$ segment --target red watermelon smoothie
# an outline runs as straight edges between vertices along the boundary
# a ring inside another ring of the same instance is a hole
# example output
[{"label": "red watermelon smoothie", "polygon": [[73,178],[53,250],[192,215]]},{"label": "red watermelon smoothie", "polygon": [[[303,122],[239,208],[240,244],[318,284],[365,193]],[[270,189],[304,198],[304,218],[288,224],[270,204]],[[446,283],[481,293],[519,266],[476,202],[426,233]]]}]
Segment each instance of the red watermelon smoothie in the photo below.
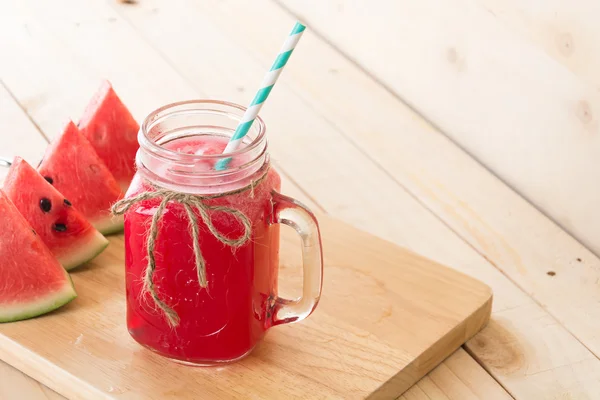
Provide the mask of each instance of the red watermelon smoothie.
[{"label": "red watermelon smoothie", "polygon": [[[138,170],[126,195],[125,228],[127,319],[129,332],[136,341],[155,352],[178,361],[195,365],[210,365],[237,360],[249,353],[272,326],[302,320],[311,314],[319,301],[322,278],[322,262],[320,236],[316,219],[310,211],[294,200],[280,194],[281,176],[270,166],[264,122],[258,117],[241,147],[226,156],[221,155],[245,108],[229,103],[208,101],[192,101],[168,105],[152,113],[142,125],[138,138],[140,145],[136,161]],[[291,225],[302,237],[304,271],[303,296],[296,301],[278,298],[277,288],[279,257],[279,223]],[[216,162],[230,157],[231,161],[223,172],[214,167]],[[152,223],[156,215],[156,239],[152,240]],[[191,228],[198,226],[198,241],[194,242]],[[237,247],[231,245],[231,239],[243,239]],[[194,243],[199,243],[200,259],[194,249]],[[189,207],[194,217],[191,222],[185,206]],[[205,272],[206,282],[202,283],[200,271]],[[208,221],[202,217],[202,210],[210,217]],[[159,213],[161,202],[165,207]]]},{"label": "red watermelon smoothie", "polygon": [[[207,268],[208,287],[204,290],[199,289],[189,228],[189,220],[181,205],[173,204],[168,205],[162,218],[162,224],[155,251],[157,264],[154,280],[157,290],[179,315],[180,325],[173,330],[162,315],[152,306],[149,297],[140,302],[142,285],[141,279],[147,266],[145,236],[151,219],[158,205],[156,201],[141,205],[127,215],[124,228],[129,239],[126,243],[126,260],[127,278],[128,326],[133,337],[140,343],[172,358],[195,362],[200,354],[202,363],[212,360],[234,360],[244,355],[260,340],[272,322],[272,300],[276,296],[279,238],[279,227],[268,224],[271,217],[270,203],[271,191],[280,189],[280,177],[274,169],[268,169],[266,178],[254,189],[254,198],[250,200],[247,192],[210,200],[210,205],[228,206],[242,211],[252,222],[253,234],[248,243],[236,249],[225,246],[207,229],[200,229],[200,241]],[[202,139],[180,140],[168,144],[167,148],[189,154],[221,154],[227,143],[227,137],[209,136]],[[215,213],[212,220],[216,228],[234,238],[243,234],[243,226],[229,216]],[[136,178],[127,196],[134,196],[140,192],[154,189]],[[214,167],[214,161],[206,161],[207,172]],[[239,166],[243,160],[236,159],[232,167]]]}]

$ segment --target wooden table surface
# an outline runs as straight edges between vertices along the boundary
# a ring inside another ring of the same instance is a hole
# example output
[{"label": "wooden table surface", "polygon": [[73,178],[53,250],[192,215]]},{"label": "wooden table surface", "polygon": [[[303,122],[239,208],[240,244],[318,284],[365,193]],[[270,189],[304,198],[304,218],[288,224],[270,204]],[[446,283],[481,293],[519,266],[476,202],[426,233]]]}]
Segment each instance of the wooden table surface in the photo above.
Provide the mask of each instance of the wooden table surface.
[{"label": "wooden table surface", "polygon": [[[262,112],[269,132],[271,154],[284,179],[284,190],[316,209],[480,279],[492,287],[495,297],[491,324],[402,396],[406,399],[597,399],[600,394],[600,259],[590,250],[599,248],[593,236],[599,227],[583,200],[597,198],[598,182],[584,179],[598,175],[598,154],[584,149],[598,149],[600,135],[596,115],[600,114],[600,73],[598,4],[592,1],[560,2],[473,0],[402,2],[392,1],[242,0],[88,0],[0,0],[0,153],[5,156],[21,155],[34,163],[42,157],[47,141],[58,135],[67,117],[77,119],[102,78],[108,78],[138,120],[160,105],[189,98],[219,98],[247,104],[296,17],[300,17],[310,26]],[[0,361],[0,399],[60,399],[58,395]],[[557,192],[550,193],[537,183],[560,159],[560,150],[582,153],[569,158],[580,181],[556,169]],[[552,151],[535,153],[536,141],[547,140]],[[515,67],[520,60],[531,64],[527,74]],[[486,140],[482,132],[496,133],[503,141]],[[522,162],[526,154],[531,154],[531,163]]]}]

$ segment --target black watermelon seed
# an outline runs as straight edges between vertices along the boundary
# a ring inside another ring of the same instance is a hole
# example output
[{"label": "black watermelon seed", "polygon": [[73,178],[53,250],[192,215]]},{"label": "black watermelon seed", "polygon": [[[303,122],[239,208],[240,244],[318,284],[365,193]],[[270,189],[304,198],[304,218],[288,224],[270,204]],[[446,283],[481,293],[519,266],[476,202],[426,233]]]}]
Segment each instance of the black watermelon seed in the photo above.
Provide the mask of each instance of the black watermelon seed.
[{"label": "black watermelon seed", "polygon": [[51,177],[47,177],[48,176],[44,177],[44,178],[48,183],[53,184],[53,179]]},{"label": "black watermelon seed", "polygon": [[37,234],[35,230],[33,228],[32,231],[35,237],[36,235],[37,237]]},{"label": "black watermelon seed", "polygon": [[56,223],[53,225],[53,229],[58,232],[65,232],[67,229],[66,225],[62,223]]},{"label": "black watermelon seed", "polygon": [[39,204],[42,211],[46,213],[50,211],[52,207],[51,201],[47,198],[42,198]]},{"label": "black watermelon seed", "polygon": [[69,200],[65,199],[63,200],[65,205],[68,206],[72,206],[72,204]]}]

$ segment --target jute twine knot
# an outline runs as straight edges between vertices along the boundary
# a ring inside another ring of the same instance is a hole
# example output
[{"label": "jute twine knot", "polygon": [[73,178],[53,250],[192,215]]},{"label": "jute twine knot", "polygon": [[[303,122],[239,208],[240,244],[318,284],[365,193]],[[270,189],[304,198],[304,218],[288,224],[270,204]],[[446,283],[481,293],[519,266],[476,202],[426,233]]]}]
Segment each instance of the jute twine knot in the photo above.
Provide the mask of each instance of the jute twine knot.
[{"label": "jute twine knot", "polygon": [[[147,200],[162,199],[152,218],[147,239],[147,256],[148,262],[143,279],[142,296],[149,293],[155,304],[164,314],[170,326],[175,328],[179,323],[179,315],[158,296],[153,279],[156,266],[155,251],[159,230],[159,224],[165,208],[169,202],[176,202],[182,205],[189,220],[189,228],[192,239],[194,256],[198,282],[201,288],[206,288],[208,284],[206,276],[206,263],[200,248],[199,235],[199,225],[194,210],[198,212],[202,221],[213,235],[222,243],[236,249],[243,245],[250,239],[252,231],[251,221],[244,213],[237,209],[225,206],[215,206],[207,204],[207,200],[241,193],[249,190],[254,198],[254,188],[267,177],[267,172],[262,176],[243,188],[215,195],[204,196],[178,192],[154,186],[148,182],[146,184],[154,189],[144,192],[132,197],[123,199],[115,203],[111,208],[113,215],[122,215],[128,212],[132,206]],[[240,222],[244,229],[244,233],[235,238],[229,238],[213,225],[211,214],[217,212],[228,214]]]}]

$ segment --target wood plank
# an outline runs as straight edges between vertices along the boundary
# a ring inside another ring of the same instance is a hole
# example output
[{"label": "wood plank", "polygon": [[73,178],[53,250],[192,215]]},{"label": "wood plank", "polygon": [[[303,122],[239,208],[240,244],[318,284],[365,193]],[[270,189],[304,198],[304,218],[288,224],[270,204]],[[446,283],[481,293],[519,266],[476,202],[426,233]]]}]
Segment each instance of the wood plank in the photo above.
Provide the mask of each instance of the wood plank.
[{"label": "wood plank", "polygon": [[[435,369],[427,376],[423,378],[399,398],[409,400],[430,400],[436,398],[454,400],[466,400],[472,389],[479,392],[477,398],[489,400],[502,399],[511,399],[505,392],[496,391],[494,387],[489,384],[490,377],[461,347],[443,363]],[[0,399],[11,400],[16,399],[39,400],[64,400],[65,398],[4,362],[0,361]],[[469,381],[469,389],[465,389],[465,384],[462,377],[460,382],[455,382],[456,373],[466,375],[473,379]],[[433,381],[433,386],[428,382]],[[448,369],[453,366],[453,370]]]},{"label": "wood plank", "polygon": [[409,400],[430,399],[447,400],[449,399],[438,386],[434,384],[428,376],[426,376],[414,387],[412,391],[405,394],[399,398]]},{"label": "wood plank", "polygon": [[[600,355],[600,347],[595,333],[600,326],[596,324],[597,318],[589,318],[590,313],[599,316],[597,308],[589,306],[600,300],[597,287],[599,259],[584,248],[524,202],[505,188],[499,193],[500,185],[482,169],[477,167],[429,126],[420,123],[417,116],[408,112],[402,118],[388,111],[393,99],[380,88],[378,97],[371,89],[369,100],[370,104],[385,111],[378,114],[379,118],[364,119],[357,111],[362,104],[355,102],[344,103],[346,118],[335,119],[360,146],[392,173],[412,192],[440,215],[458,232],[543,304],[587,345]],[[402,126],[403,131],[423,131],[416,142],[413,137],[406,138],[402,135],[387,135],[383,140],[368,140],[367,122],[373,130],[385,129],[384,124]],[[342,66],[343,83],[362,96],[367,92],[360,90],[362,82],[353,84],[358,76],[349,72],[347,64]],[[420,165],[420,176],[410,176],[407,166]],[[424,148],[439,149],[433,157],[422,157]],[[359,126],[362,120],[363,130],[353,135],[350,126]],[[422,142],[422,147],[414,149],[414,143]],[[577,290],[573,290],[573,282],[577,282]],[[336,86],[326,86],[332,92]],[[309,79],[305,79],[302,84],[309,84]],[[326,75],[323,66],[321,76]],[[315,67],[311,75],[317,75]],[[395,146],[387,146],[390,140]],[[548,279],[558,277],[561,281]],[[551,277],[548,272],[557,273]],[[468,204],[461,199],[469,199]],[[326,111],[334,110],[331,106]]]},{"label": "wood plank", "polygon": [[[394,189],[393,180],[382,177],[381,170],[364,163],[364,158],[360,153],[348,146],[322,118],[314,119],[313,112],[303,107],[301,113],[288,121],[272,112],[268,119],[269,124],[276,121],[279,128],[271,131],[287,132],[294,127],[290,137],[302,139],[297,148],[306,149],[304,154],[311,154],[324,168],[304,171],[299,164],[306,164],[303,158],[299,160],[297,152],[292,152],[290,157],[281,157],[287,161],[282,168],[297,170],[302,186],[310,188],[310,193],[324,203],[327,210],[346,217],[354,223],[366,227],[399,243],[404,243],[439,259],[444,259],[465,271],[482,276],[496,287],[496,292],[502,292],[497,307],[505,308],[525,306],[531,302],[523,293],[518,290],[481,257],[474,252],[402,190]],[[59,9],[66,6],[79,20],[84,19],[97,30],[96,40],[111,41],[110,45],[103,43],[95,47],[92,40],[83,45],[73,47],[73,35],[62,35],[58,44],[54,41],[54,46],[70,46],[70,53],[77,57],[95,52],[97,57],[111,58],[116,54],[128,56],[118,48],[124,40],[136,42],[137,35],[121,20],[110,22],[107,18],[118,18],[103,8],[90,5],[84,7],[74,3],[54,4]],[[311,142],[320,143],[314,135],[307,140],[303,139],[302,117],[306,115],[311,116],[311,123],[306,126],[306,130],[317,132],[326,140],[327,149],[332,149],[332,143],[341,142],[351,155],[344,164],[357,165],[348,171],[341,170],[335,166],[343,160],[327,158],[332,152],[310,146]],[[42,57],[35,61],[46,67],[38,72],[46,79],[68,81],[71,74],[62,75],[62,66],[50,57]],[[250,87],[255,81],[254,76],[248,76],[246,81],[224,82],[223,92],[214,92],[235,99],[231,92],[244,101],[238,91],[241,83]],[[200,70],[196,73],[205,78],[196,81],[196,87],[208,86],[213,78],[224,80],[222,72],[210,70]],[[56,18],[50,19],[42,17],[53,10],[41,10],[36,19],[44,19],[38,25],[56,23],[66,26],[74,25],[75,20]],[[273,153],[289,155],[290,151],[286,142],[278,142],[273,138]],[[539,332],[541,345],[532,341],[533,346],[543,351],[545,347],[543,329],[532,330],[527,326],[523,332]],[[161,58],[149,57],[137,57],[141,69],[145,63],[162,63]],[[398,211],[398,220],[390,218],[379,209],[388,207]],[[83,104],[87,100],[86,95],[78,94],[78,88],[69,90],[68,96],[79,97]],[[145,96],[143,89],[126,94],[132,99]],[[256,76],[262,75],[262,67],[250,62]],[[44,32],[44,38],[56,35],[57,28],[46,28],[50,32]],[[572,356],[578,352],[576,344],[565,351]],[[91,71],[83,67],[79,74],[97,73],[100,77],[103,72]],[[298,100],[293,98],[288,102],[289,88],[284,99],[286,103],[298,104]],[[552,363],[547,363],[541,368],[548,367],[547,376],[552,376]],[[175,81],[179,78],[171,73],[162,79]],[[26,38],[20,45],[26,49],[28,40],[40,40]],[[234,71],[233,79],[239,75],[243,77],[240,71]],[[116,34],[104,33],[105,29],[112,29]],[[171,86],[165,85],[162,90],[171,91]],[[228,63],[218,64],[219,69],[225,67]],[[284,110],[279,110],[279,115],[287,115]],[[25,87],[22,83],[14,82],[16,86]],[[138,47],[145,48],[143,43],[137,43]],[[70,112],[66,106],[62,113]],[[584,382],[582,391],[588,388]],[[16,75],[15,81],[23,79]],[[322,177],[324,170],[328,177]],[[568,337],[567,333],[563,332],[563,337]],[[212,86],[211,90],[220,89]],[[365,208],[364,204],[373,206]]]},{"label": "wood plank", "polygon": [[307,21],[350,57],[375,76],[498,175],[595,252],[600,255],[600,209],[594,205],[600,203],[600,188],[592,183],[600,181],[600,168],[595,167],[600,148],[600,133],[597,119],[600,114],[600,93],[550,57],[541,49],[512,32],[484,7],[470,0],[460,0],[450,3],[440,0],[413,2],[381,1],[373,8],[367,0],[356,1],[339,8],[333,2],[282,0],[284,4]]},{"label": "wood plank", "polygon": [[[10,54],[21,62],[16,63],[3,58],[0,75],[13,92],[19,94],[19,101],[51,138],[59,134],[68,118],[77,119],[104,77],[109,77],[136,118],[140,119],[160,106],[174,101],[193,98],[197,96],[185,80],[175,75],[168,79],[170,68],[147,44],[139,40],[123,40],[123,34],[136,35],[133,31],[115,18],[115,13],[102,7],[88,7],[100,14],[87,16],[78,13],[78,7],[67,6],[61,10],[36,1],[30,2],[3,2],[0,6],[4,10],[0,15],[2,22],[1,33],[12,39],[0,41],[0,54]],[[48,13],[46,18],[40,18],[40,11]],[[47,65],[35,64],[41,60],[47,60]],[[59,20],[69,22],[65,24],[51,23]],[[111,43],[123,43],[115,48]],[[99,28],[94,22],[103,22]],[[65,90],[67,86],[78,90]],[[12,14],[19,18],[8,18]],[[66,42],[62,37],[70,37]],[[100,56],[110,53],[110,57]],[[166,85],[170,90],[163,90]]]},{"label": "wood plank", "polygon": [[63,400],[66,399],[14,368],[0,360],[0,399],[7,400],[27,399],[28,400]]},{"label": "wood plank", "polygon": [[[599,260],[595,256],[486,171],[438,132],[372,80],[364,77],[354,65],[333,52],[323,42],[313,38],[309,30],[297,51],[307,55],[295,58],[285,72],[293,77],[289,81],[294,91],[327,115],[330,122],[334,124],[417,198],[424,203],[478,250],[540,301],[588,345],[595,347],[596,318],[588,318],[599,311],[592,305],[599,301],[597,286]],[[291,20],[284,12],[276,13],[258,0],[249,7],[239,6],[241,18],[226,5],[211,4],[199,13],[212,19],[244,48],[254,50],[253,55],[264,62],[269,59],[272,49],[277,47],[277,32],[284,31]],[[254,31],[248,27],[258,21],[265,27],[260,31]],[[353,97],[343,96],[346,92],[354,93]],[[326,92],[328,96],[318,95],[319,90]],[[259,43],[258,37],[266,38]]]},{"label": "wood plank", "polygon": [[595,87],[600,87],[600,31],[597,22],[600,11],[600,4],[593,0],[580,0],[575,2],[524,0],[478,0],[487,10],[506,26],[534,44],[540,47],[552,58]]},{"label": "wood plank", "polygon": [[[397,397],[475,334],[489,319],[492,297],[490,288],[479,281],[322,214],[319,219],[324,249],[328,250],[323,256],[327,271],[323,284],[323,293],[317,311],[302,323],[281,326],[271,330],[260,345],[245,359],[218,370],[190,368],[143,349],[130,337],[124,326],[126,309],[125,298],[124,241],[122,235],[110,237],[111,245],[84,269],[74,271],[72,276],[79,298],[60,311],[38,318],[0,326],[0,356],[58,392],[70,398],[97,399],[195,399],[205,396],[217,398],[263,398],[276,393],[282,398],[388,399]],[[297,233],[286,231],[281,236],[281,264],[300,268],[300,261],[290,257],[290,250],[299,248]],[[296,268],[280,268],[286,286],[300,286],[302,278],[294,273]]]},{"label": "wood plank", "polygon": [[[511,398],[506,392],[497,390],[497,385],[483,369],[461,348],[452,355],[429,374],[407,391],[400,399],[430,400],[437,397],[452,400],[465,400],[473,393],[477,393],[480,399],[492,400],[501,399],[507,400]],[[0,360],[0,399],[10,400],[15,399],[40,400],[64,400],[62,396]],[[455,381],[458,375],[461,381]],[[10,382],[10,384],[3,384],[3,382]]]},{"label": "wood plank", "polygon": [[508,400],[513,398],[504,391],[495,390],[498,384],[474,362],[470,355],[461,348],[404,394],[400,399],[410,400],[449,399],[465,400],[472,399],[499,400]]},{"label": "wood plank", "polygon": [[[0,134],[2,138],[2,147],[0,151],[0,157],[11,160],[14,156],[18,155],[34,165],[37,165],[43,154],[47,143],[40,133],[15,101],[10,93],[0,80],[0,121],[10,121],[10,131],[7,125],[3,126],[3,132]],[[4,179],[8,170],[7,168],[0,166],[0,184]]]}]

